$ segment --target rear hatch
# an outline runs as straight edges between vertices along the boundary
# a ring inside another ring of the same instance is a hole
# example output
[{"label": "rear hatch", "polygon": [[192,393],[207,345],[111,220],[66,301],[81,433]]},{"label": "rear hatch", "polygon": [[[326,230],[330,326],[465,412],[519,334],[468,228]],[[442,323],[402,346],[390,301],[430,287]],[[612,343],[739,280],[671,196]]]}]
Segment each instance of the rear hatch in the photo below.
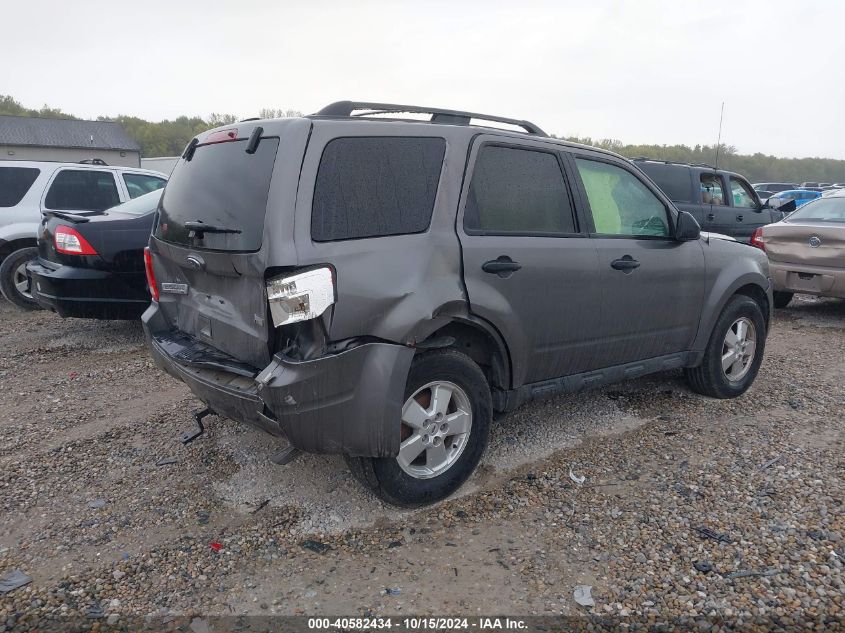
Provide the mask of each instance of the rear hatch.
[{"label": "rear hatch", "polygon": [[[298,176],[310,124],[306,119],[292,119],[288,121],[249,122],[202,135],[177,163],[163,195],[151,243],[154,271],[160,294],[159,307],[172,328],[239,361],[260,369],[269,363],[271,326],[266,299],[265,278],[271,234],[274,252],[284,252],[283,260],[274,262],[275,266],[295,265],[292,230],[283,229],[292,225],[296,187],[291,185],[291,169]],[[265,232],[265,226],[273,228],[271,233]]]}]

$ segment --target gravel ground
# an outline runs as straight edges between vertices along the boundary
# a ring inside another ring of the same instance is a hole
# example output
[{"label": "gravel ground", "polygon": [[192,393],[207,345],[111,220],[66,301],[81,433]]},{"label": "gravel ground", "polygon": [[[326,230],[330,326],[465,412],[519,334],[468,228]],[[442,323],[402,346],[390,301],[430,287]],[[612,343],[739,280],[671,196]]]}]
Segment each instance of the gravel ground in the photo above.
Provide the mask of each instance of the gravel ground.
[{"label": "gravel ground", "polygon": [[[842,625],[845,611],[844,542],[845,301],[801,300],[776,314],[760,375],[752,389],[740,400],[716,401],[692,394],[676,372],[528,405],[498,423],[482,467],[455,499],[412,513],[385,506],[358,486],[337,457],[305,456],[282,468],[266,460],[279,447],[272,438],[224,419],[208,418],[206,436],[183,448],[177,436],[192,425],[190,411],[200,406],[185,388],[156,369],[145,352],[139,324],[60,319],[47,313],[22,313],[0,302],[0,575],[17,568],[33,578],[31,584],[0,596],[0,633],[78,617],[86,627],[120,626],[139,616],[316,614],[533,615],[598,615],[629,623],[659,623],[679,616],[697,620],[697,630],[718,630],[717,619],[767,628],[814,621],[822,629]],[[587,610],[572,600],[575,585],[592,585],[595,606]],[[579,486],[569,474],[587,477]]]}]

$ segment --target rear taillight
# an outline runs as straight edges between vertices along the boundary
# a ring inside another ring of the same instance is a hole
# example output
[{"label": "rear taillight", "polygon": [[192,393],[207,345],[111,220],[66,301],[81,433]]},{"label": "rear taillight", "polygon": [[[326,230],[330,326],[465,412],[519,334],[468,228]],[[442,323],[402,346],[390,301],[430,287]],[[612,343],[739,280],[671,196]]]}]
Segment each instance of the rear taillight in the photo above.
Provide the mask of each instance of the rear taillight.
[{"label": "rear taillight", "polygon": [[212,144],[224,142],[234,141],[238,139],[238,132],[237,128],[231,128],[210,133],[203,142],[205,144]]},{"label": "rear taillight", "polygon": [[762,227],[759,227],[754,230],[750,240],[750,245],[757,247],[765,252],[765,244],[762,238],[763,236]]},{"label": "rear taillight", "polygon": [[78,231],[71,227],[60,225],[56,227],[54,234],[54,242],[56,251],[63,254],[76,255],[97,255],[97,252]]},{"label": "rear taillight", "polygon": [[144,262],[148,286],[153,300],[155,301],[159,301],[159,292],[154,273],[151,252],[148,246],[144,248]]},{"label": "rear taillight", "polygon": [[335,302],[335,290],[333,272],[330,268],[324,267],[289,276],[271,278],[266,282],[267,294],[272,317],[275,327],[316,318]]}]

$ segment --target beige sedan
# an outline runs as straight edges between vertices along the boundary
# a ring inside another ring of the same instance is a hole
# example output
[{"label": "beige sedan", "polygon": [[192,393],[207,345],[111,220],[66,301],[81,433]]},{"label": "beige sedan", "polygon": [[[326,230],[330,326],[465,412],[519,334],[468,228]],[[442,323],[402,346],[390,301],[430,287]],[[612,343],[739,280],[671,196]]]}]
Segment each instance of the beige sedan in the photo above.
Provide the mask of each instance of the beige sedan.
[{"label": "beige sedan", "polygon": [[820,296],[845,298],[845,190],[807,203],[781,221],[756,230],[751,243],[767,252],[774,289],[774,303],[777,308],[785,307],[796,292]]}]

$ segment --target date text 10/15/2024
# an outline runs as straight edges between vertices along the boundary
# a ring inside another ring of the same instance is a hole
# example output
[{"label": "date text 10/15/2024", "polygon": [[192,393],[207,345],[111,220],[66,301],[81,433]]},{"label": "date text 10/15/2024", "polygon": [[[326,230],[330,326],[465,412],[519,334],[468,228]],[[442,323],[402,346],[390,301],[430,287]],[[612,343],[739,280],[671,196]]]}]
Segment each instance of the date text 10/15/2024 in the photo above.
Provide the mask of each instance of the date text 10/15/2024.
[{"label": "date text 10/15/2024", "polygon": [[473,630],[484,631],[507,630],[524,630],[528,628],[524,620],[517,618],[479,617],[468,618],[464,617],[405,617],[400,619],[387,617],[352,617],[346,618],[308,618],[308,629],[317,631],[322,630],[365,630],[394,629],[401,631],[414,631],[429,630],[433,631],[452,630]]}]

